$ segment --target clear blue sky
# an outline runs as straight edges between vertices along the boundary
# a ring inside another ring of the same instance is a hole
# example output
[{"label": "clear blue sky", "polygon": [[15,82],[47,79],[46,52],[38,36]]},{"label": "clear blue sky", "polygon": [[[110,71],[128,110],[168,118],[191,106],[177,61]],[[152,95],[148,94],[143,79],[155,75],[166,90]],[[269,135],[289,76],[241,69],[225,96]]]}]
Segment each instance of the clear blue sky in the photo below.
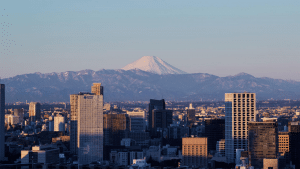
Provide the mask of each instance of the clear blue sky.
[{"label": "clear blue sky", "polygon": [[[0,76],[4,78],[21,74],[39,72],[46,73],[68,71],[77,71],[85,69],[99,70],[104,69],[118,69],[146,55],[156,56],[176,67],[190,73],[207,73],[222,76],[234,75],[244,71],[257,77],[267,77],[285,79],[300,80],[300,1],[284,1],[280,0],[256,1],[235,1],[167,0],[121,0],[117,1],[67,0],[9,0],[0,2],[0,22],[12,24],[8,27],[2,23],[1,28],[5,28],[7,32],[1,40],[10,39],[15,44],[10,47],[0,45]],[[5,49],[9,50],[9,54],[4,55]]]}]

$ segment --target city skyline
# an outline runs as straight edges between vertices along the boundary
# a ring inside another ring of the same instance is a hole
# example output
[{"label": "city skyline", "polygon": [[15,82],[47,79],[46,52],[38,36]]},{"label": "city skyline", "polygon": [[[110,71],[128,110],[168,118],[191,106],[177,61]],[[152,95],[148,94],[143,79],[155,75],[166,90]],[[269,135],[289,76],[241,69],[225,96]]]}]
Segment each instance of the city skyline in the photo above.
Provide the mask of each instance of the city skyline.
[{"label": "city skyline", "polygon": [[[71,71],[78,71],[88,69],[96,70],[105,69],[119,69],[144,56],[156,56],[168,62],[178,68],[189,73],[207,73],[223,77],[243,72],[248,73],[256,77],[267,77],[279,79],[300,81],[300,73],[297,68],[299,61],[299,31],[300,24],[295,20],[300,17],[299,2],[263,1],[254,1],[243,3],[237,1],[227,2],[171,1],[130,1],[100,2],[92,1],[86,2],[66,1],[62,2],[54,1],[48,2],[44,1],[36,2],[32,1],[26,2],[21,1],[13,2],[7,1],[2,4],[0,11],[1,22],[11,23],[10,27],[0,26],[7,29],[11,39],[16,42],[16,46],[11,46],[9,55],[1,55],[0,72],[0,77],[5,78],[22,74],[38,72],[45,73]],[[8,49],[2,45],[0,51]]]},{"label": "city skyline", "polygon": [[[36,102],[31,102],[27,106],[14,104],[4,108],[4,87],[2,83],[1,100],[2,116],[5,112],[5,124],[1,124],[5,131],[5,157],[0,163],[0,168],[11,166],[15,167],[34,168],[38,166],[45,168],[55,166],[72,168],[77,167],[95,168],[120,167],[134,168],[137,164],[149,168],[166,167],[179,168],[183,166],[227,169],[232,168],[279,168],[294,169],[298,167],[298,163],[295,159],[299,158],[298,148],[299,138],[300,111],[299,100],[296,105],[288,101],[275,104],[267,101],[261,102],[256,100],[256,93],[243,92],[239,93],[225,93],[225,102],[193,102],[174,102],[152,99],[147,103],[104,103],[104,88],[100,82],[90,85],[91,92],[82,92],[70,95],[70,105],[66,107],[66,103],[43,105]],[[287,133],[289,137],[283,137],[282,132]],[[266,106],[257,106],[262,103]]]}]

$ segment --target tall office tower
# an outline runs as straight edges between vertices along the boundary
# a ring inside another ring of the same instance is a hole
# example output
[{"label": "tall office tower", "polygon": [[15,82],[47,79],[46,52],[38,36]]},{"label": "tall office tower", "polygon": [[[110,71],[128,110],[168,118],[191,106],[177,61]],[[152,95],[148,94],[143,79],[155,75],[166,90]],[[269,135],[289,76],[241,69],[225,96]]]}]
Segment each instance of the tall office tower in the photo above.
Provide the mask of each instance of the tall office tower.
[{"label": "tall office tower", "polygon": [[103,116],[103,120],[104,140],[104,145],[120,145],[121,141],[123,138],[127,138],[129,137],[130,127],[130,119],[128,115],[126,114],[104,114]]},{"label": "tall office tower", "polygon": [[40,103],[36,102],[30,102],[29,109],[29,117],[31,121],[36,122],[34,121],[39,121],[41,117],[40,111],[41,113],[40,107]]},{"label": "tall office tower", "polygon": [[58,115],[54,117],[54,131],[60,131],[65,132],[65,117],[61,115]]},{"label": "tall office tower", "polygon": [[152,112],[155,108],[157,111],[158,109],[165,110],[165,103],[164,99],[160,100],[158,100],[150,99],[149,107],[148,116],[148,130],[152,131],[150,130],[152,130],[151,126],[152,128]]},{"label": "tall office tower", "polygon": [[289,164],[290,159],[289,158],[289,132],[285,131],[281,131],[283,132],[278,132],[278,149],[280,156],[284,157],[284,158],[287,164],[288,162]]},{"label": "tall office tower", "polygon": [[289,130],[290,136],[289,141],[290,141],[289,145],[290,151],[290,158],[293,164],[294,166],[295,164],[295,168],[300,168],[300,149],[300,121],[295,121],[297,122],[289,122],[288,128]]},{"label": "tall office tower", "polygon": [[72,153],[78,153],[79,164],[88,164],[94,161],[103,160],[103,95],[100,95],[92,93],[78,93],[80,94],[70,95],[71,113],[71,138],[70,148]]},{"label": "tall office tower", "polygon": [[205,128],[204,137],[207,137],[208,141],[208,152],[209,154],[211,150],[216,150],[216,145],[218,140],[225,139],[225,119],[212,119],[206,118],[205,121]]},{"label": "tall office tower", "polygon": [[251,165],[255,167],[256,168],[263,168],[263,160],[264,158],[269,159],[276,159],[278,154],[278,126],[277,122],[248,122],[248,131],[249,135],[248,146],[248,150],[250,153],[250,157],[249,162],[251,162]]},{"label": "tall office tower", "polygon": [[228,162],[234,162],[236,153],[236,149],[242,149],[247,150],[248,144],[248,130],[247,126],[249,121],[256,121],[256,113],[255,115],[256,107],[256,93],[226,93],[225,96],[225,154],[227,158]]},{"label": "tall office tower", "polygon": [[[162,134],[163,130],[164,129],[168,128],[172,122],[173,118],[173,114],[172,110],[155,110],[155,108],[152,112],[152,123],[151,127],[152,129],[152,133],[151,131],[152,136],[159,136],[159,132],[160,133]],[[160,136],[162,136],[161,134]]]},{"label": "tall office tower", "polygon": [[0,84],[0,161],[3,160],[4,160],[5,154],[5,149],[4,145],[5,137],[5,132],[4,128],[5,124],[5,86],[4,84]]},{"label": "tall office tower", "polygon": [[188,110],[187,108],[187,117],[188,123],[194,123],[196,121],[195,116],[195,110],[192,105],[192,104],[191,102]]},{"label": "tall office tower", "polygon": [[207,150],[207,138],[205,137],[185,137],[187,138],[182,138],[182,166],[189,166],[195,168],[207,168],[207,159],[208,155]]}]

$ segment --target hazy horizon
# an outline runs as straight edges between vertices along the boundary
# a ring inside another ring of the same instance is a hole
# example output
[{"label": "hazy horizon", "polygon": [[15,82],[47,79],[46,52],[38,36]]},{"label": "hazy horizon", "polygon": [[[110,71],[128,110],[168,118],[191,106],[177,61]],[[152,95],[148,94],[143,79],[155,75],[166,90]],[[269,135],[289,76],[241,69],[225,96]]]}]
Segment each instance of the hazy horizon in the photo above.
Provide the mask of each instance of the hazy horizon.
[{"label": "hazy horizon", "polygon": [[[120,69],[144,56],[156,56],[177,68],[188,73],[206,73],[223,77],[237,74],[243,72],[258,77],[268,77],[278,79],[300,81],[300,72],[299,68],[300,58],[300,36],[299,32],[300,24],[297,20],[300,16],[300,2],[262,1],[241,2],[237,1],[220,1],[208,2],[192,0],[187,2],[179,1],[139,1],[135,0],[129,1],[110,1],[106,2],[94,1],[18,1],[3,1],[0,10],[1,23],[9,23],[9,27],[5,24],[1,24],[2,34],[1,43],[14,41],[14,46],[8,46],[1,45],[0,75],[1,79],[23,74],[39,72],[45,73],[86,70]],[[2,54],[8,50],[6,55]]]}]

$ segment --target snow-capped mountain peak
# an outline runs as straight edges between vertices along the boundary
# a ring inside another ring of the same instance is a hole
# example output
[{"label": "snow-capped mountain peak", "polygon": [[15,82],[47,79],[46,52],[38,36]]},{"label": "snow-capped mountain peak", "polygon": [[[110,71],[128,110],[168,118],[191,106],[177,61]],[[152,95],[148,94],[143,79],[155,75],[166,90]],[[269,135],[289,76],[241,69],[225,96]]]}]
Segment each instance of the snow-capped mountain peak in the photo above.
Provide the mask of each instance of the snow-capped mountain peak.
[{"label": "snow-capped mountain peak", "polygon": [[187,73],[171,65],[159,58],[155,56],[143,56],[143,57],[136,61],[127,65],[121,69],[127,70],[136,69],[141,69],[141,70],[153,73],[160,74],[185,74]]}]

